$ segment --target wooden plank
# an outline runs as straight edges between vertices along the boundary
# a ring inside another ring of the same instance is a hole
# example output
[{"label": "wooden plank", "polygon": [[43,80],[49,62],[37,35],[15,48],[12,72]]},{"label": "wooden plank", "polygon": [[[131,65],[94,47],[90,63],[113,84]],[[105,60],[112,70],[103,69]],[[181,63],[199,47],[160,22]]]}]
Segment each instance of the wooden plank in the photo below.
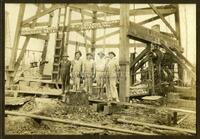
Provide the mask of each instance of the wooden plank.
[{"label": "wooden plank", "polygon": [[[169,111],[173,111],[171,112],[175,111],[178,112],[187,113],[196,114],[196,112],[194,111],[182,109],[174,108],[163,106],[155,106],[140,104],[133,103],[133,104],[125,102],[119,102],[111,101],[110,104],[121,105],[135,107],[137,107],[149,109],[155,109],[159,110],[161,109],[165,109]],[[90,102],[97,103],[108,103],[107,101],[99,100],[89,99]]]},{"label": "wooden plank", "polygon": [[35,34],[36,35],[27,35],[27,37],[30,36],[29,37],[37,39],[48,40],[49,38],[49,36],[47,35]]},{"label": "wooden plank", "polygon": [[[64,55],[68,55],[68,48],[69,38],[70,32],[67,32],[66,35],[64,49]],[[73,9],[69,8],[68,19],[67,23],[68,21],[67,25],[69,26],[71,24],[71,20],[72,10]]]},{"label": "wooden plank", "polygon": [[120,4],[120,36],[119,41],[120,39],[119,56],[120,70],[120,74],[124,76],[120,76],[119,83],[119,97],[120,101],[124,101],[122,102],[128,101],[129,97],[130,75],[130,69],[129,65],[130,61],[129,54],[129,39],[127,36],[127,34],[129,26],[129,8],[130,8],[128,4]]},{"label": "wooden plank", "polygon": [[[86,46],[85,44],[86,53],[90,52],[89,51],[87,44],[86,33],[84,29],[83,32],[83,38],[85,42]],[[85,18],[83,12],[82,14],[82,10],[80,10],[82,23],[83,27],[84,25],[84,20]],[[77,47],[76,49],[78,50]]]},{"label": "wooden plank", "polygon": [[117,122],[122,123],[131,124],[145,126],[155,128],[167,130],[177,131],[182,133],[186,133],[184,132],[194,135],[196,134],[196,131],[194,130],[180,128],[167,126],[163,125],[158,125],[154,124],[146,123],[135,121],[128,121],[124,119],[117,119]]},{"label": "wooden plank", "polygon": [[[159,16],[155,16],[155,17],[150,18],[146,20],[142,21],[136,24],[142,25],[152,22],[161,18]],[[164,14],[163,17],[165,17],[170,15],[172,14]]]},{"label": "wooden plank", "polygon": [[26,94],[39,95],[46,95],[57,96],[61,96],[62,94],[62,92],[55,92],[57,93],[53,92],[55,93],[51,92],[46,92],[42,91],[44,92],[34,91],[30,91],[26,90],[28,91],[24,90],[21,90],[16,93],[21,94]]},{"label": "wooden plank", "polygon": [[[93,54],[94,55],[95,55],[95,44],[97,40],[96,39],[97,34],[96,33],[96,29],[93,29],[91,33],[92,38],[91,36],[92,41],[91,39],[91,44],[92,46],[91,51]],[[92,21],[94,23],[98,21],[97,16],[97,12],[94,11],[93,13],[94,15]],[[96,57],[94,57],[94,58],[95,58]]]},{"label": "wooden plank", "polygon": [[149,5],[153,10],[161,19],[170,30],[174,35],[177,39],[178,38],[177,34],[175,30],[173,28],[164,17],[153,4],[149,4]]},{"label": "wooden plank", "polygon": [[[82,22],[81,21],[80,19],[76,20],[71,20],[71,24],[78,23]],[[85,24],[87,22],[88,22],[92,23],[93,21],[93,19],[84,19]],[[104,20],[98,19],[96,19],[96,22],[104,22]],[[94,18],[94,17],[93,16],[93,18]]]},{"label": "wooden plank", "polygon": [[[137,9],[133,9],[129,11],[131,17],[132,16],[136,16],[145,15],[149,15],[154,14],[154,11],[150,8],[139,8]],[[157,6],[158,9],[160,13],[165,14],[171,14],[175,13],[176,10],[174,6],[172,5],[167,5],[163,6]],[[106,12],[107,13],[111,13],[106,16],[108,16],[119,15],[120,11],[119,13],[119,9],[115,8],[114,9],[112,8],[113,9]],[[101,13],[100,13],[96,16],[98,17],[102,17],[105,15]],[[101,9],[99,9],[103,11],[101,12],[103,12],[108,9],[105,8],[104,11]],[[111,9],[110,6],[109,8]],[[113,10],[115,11],[112,11]]]},{"label": "wooden plank", "polygon": [[[33,50],[28,49],[25,51],[36,52],[41,53],[43,51]],[[7,49],[12,49],[12,47],[4,47]],[[18,51],[19,51],[23,50],[19,48]]]},{"label": "wooden plank", "polygon": [[49,8],[44,11],[37,14],[23,21],[22,24],[23,25],[27,24],[37,19],[50,13],[60,8],[65,7],[65,5],[58,4],[54,4],[53,6]]},{"label": "wooden plank", "polygon": [[[120,44],[104,44],[106,45],[102,44],[95,44],[94,47],[97,48],[103,48],[105,45],[105,48],[119,48]],[[131,48],[131,47],[135,48],[133,47],[140,48],[146,47],[146,44],[142,43],[129,43],[129,47]],[[76,45],[81,47],[85,47],[86,44],[82,42],[80,42],[69,40],[69,42],[68,43],[72,45]],[[91,44],[87,44],[90,49],[92,46]]]},{"label": "wooden plank", "polygon": [[[90,37],[85,34],[85,38],[89,41],[93,40],[90,38],[92,37]],[[83,37],[84,37],[84,33],[79,31],[76,31],[77,33]]]},{"label": "wooden plank", "polygon": [[24,116],[29,117],[35,119],[47,120],[48,121],[57,122],[61,123],[74,125],[79,126],[87,127],[91,128],[100,129],[108,130],[118,132],[131,134],[142,135],[156,135],[158,134],[151,133],[147,133],[143,132],[135,131],[119,128],[115,128],[107,126],[103,126],[98,124],[86,123],[78,121],[74,121],[65,119],[65,120],[57,118],[42,116],[33,114],[17,112],[9,111],[5,111],[6,116],[7,115]]},{"label": "wooden plank", "polygon": [[[80,47],[85,47],[87,45],[85,43],[81,42],[79,42],[70,40],[69,39],[68,44],[74,45]],[[87,44],[89,48],[93,47],[89,44]]]},{"label": "wooden plank", "polygon": [[26,50],[28,46],[28,43],[30,39],[30,37],[26,37],[25,41],[19,56],[16,62],[15,63],[14,68],[15,66],[15,75],[16,73],[17,72],[20,65],[21,61],[24,57]]},{"label": "wooden plank", "polygon": [[[64,28],[64,32],[71,31],[77,31],[88,30],[99,29],[110,28],[114,28],[119,27],[120,22],[118,21],[120,20],[113,20],[111,21],[102,22],[92,23],[85,23],[84,26],[82,24],[78,24],[74,25],[73,24],[70,26],[65,26]],[[63,27],[56,28],[58,27],[46,27],[44,28],[33,28],[35,29],[27,28],[26,29],[24,28],[22,29],[21,34],[22,35],[40,34],[47,33],[55,33],[63,29],[61,28]]]},{"label": "wooden plank", "polygon": [[179,124],[190,116],[190,114],[186,114],[184,117],[177,121],[177,124]]},{"label": "wooden plank", "polygon": [[[44,70],[45,66],[45,64],[44,64],[40,64],[44,62],[45,61],[46,61],[47,50],[49,42],[50,34],[48,34],[50,33],[46,34],[47,38],[44,43],[44,44],[41,57],[41,62],[40,60],[41,63],[40,63],[39,67],[39,71],[40,75],[43,75]],[[49,22],[48,26],[49,28],[52,24],[54,14],[52,13],[49,14],[49,19],[48,24]]]},{"label": "wooden plank", "polygon": [[109,37],[117,34],[120,33],[120,30],[116,30],[116,31],[111,32],[107,34],[104,36],[104,35],[97,38],[96,37],[96,41],[98,41],[104,39],[104,37],[108,38]]},{"label": "wooden plank", "polygon": [[21,27],[21,23],[23,19],[25,10],[25,4],[20,4],[20,7],[18,15],[17,23],[15,33],[14,41],[13,45],[10,59],[9,68],[10,70],[14,70],[14,66],[16,59],[17,55],[17,51],[19,43],[20,35]]},{"label": "wooden plank", "polygon": [[172,49],[176,49],[175,48],[179,51],[181,51],[181,47],[180,49],[179,44],[177,40],[175,40],[175,39],[163,34],[152,30],[137,24],[133,22],[131,22],[130,25],[128,33],[128,36],[132,39],[143,42],[144,43],[153,43],[159,45],[161,45],[161,41],[163,41],[164,44],[168,47]]},{"label": "wooden plank", "polygon": [[[38,22],[34,24],[36,25],[34,26],[38,27],[45,26],[49,26],[49,22]],[[29,24],[26,24],[22,25],[22,27],[31,27],[33,25]]]},{"label": "wooden plank", "polygon": [[28,101],[32,100],[30,99],[32,98],[23,98],[9,97],[5,97],[5,106],[11,106],[22,105]]},{"label": "wooden plank", "polygon": [[[105,48],[119,48],[120,46],[120,44],[104,44],[106,45],[102,44],[97,44],[96,43],[95,48],[103,48],[105,45]],[[134,48],[142,48],[146,47],[146,44],[142,43],[130,43],[128,44],[130,49],[131,47]]]},{"label": "wooden plank", "polygon": [[[87,16],[93,17],[93,14],[87,11],[84,10],[86,9],[82,9],[83,14]],[[80,13],[80,8],[71,7],[69,8],[76,12]]]},{"label": "wooden plank", "polygon": [[103,12],[109,14],[119,14],[119,9],[118,8],[114,8],[108,7],[104,5],[103,6],[99,6],[96,4],[70,4],[69,7],[76,8],[84,9],[89,10],[95,11],[98,12]]}]

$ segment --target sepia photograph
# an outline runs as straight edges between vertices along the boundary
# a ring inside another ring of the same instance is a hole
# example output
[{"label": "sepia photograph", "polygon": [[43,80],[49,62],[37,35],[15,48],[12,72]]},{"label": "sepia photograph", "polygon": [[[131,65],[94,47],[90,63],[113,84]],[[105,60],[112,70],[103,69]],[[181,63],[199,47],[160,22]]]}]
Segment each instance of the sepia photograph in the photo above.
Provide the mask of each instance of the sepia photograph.
[{"label": "sepia photograph", "polygon": [[192,136],[196,135],[196,32],[196,4],[165,4],[145,3],[141,4],[137,3],[86,3],[82,4],[78,3],[5,3],[4,19],[5,29],[4,39],[5,43],[5,110],[4,123],[5,135],[96,135],[100,136],[105,135],[135,135],[140,136],[144,135],[151,136]]}]

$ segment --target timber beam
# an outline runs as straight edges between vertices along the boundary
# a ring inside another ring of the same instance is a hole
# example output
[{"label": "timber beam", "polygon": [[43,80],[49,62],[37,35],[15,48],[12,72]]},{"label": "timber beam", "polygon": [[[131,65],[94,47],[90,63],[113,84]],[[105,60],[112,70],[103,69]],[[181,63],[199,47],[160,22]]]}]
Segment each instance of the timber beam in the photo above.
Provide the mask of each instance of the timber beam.
[{"label": "timber beam", "polygon": [[[120,24],[119,20],[114,20],[110,21],[103,22],[91,23],[85,23],[84,25],[80,24],[73,25],[69,26],[65,26],[64,29],[64,32],[70,31],[74,31],[91,30],[95,29],[112,28],[119,27],[120,25]],[[26,28],[22,29],[21,34],[22,35],[41,34],[44,33],[55,33],[61,30],[62,28],[63,30],[63,27],[58,27],[60,28],[54,27],[46,27],[44,28],[36,28],[32,29],[30,28]]]},{"label": "timber beam", "polygon": [[[142,21],[137,24],[142,25],[143,25],[151,22],[157,20],[161,18],[159,16],[155,16],[155,17],[150,18],[146,20]],[[171,15],[172,14],[163,14],[163,18],[164,17]]]},{"label": "timber beam", "polygon": [[[36,22],[34,26],[38,27],[43,26],[50,26],[50,23],[48,22],[38,22],[37,24]],[[31,27],[32,25],[33,24],[30,23],[22,25],[22,27]]]},{"label": "timber beam", "polygon": [[172,32],[177,39],[178,37],[178,36],[176,32],[173,28],[164,17],[160,11],[158,11],[158,10],[153,4],[149,4],[149,5],[153,10],[161,19],[170,30]]},{"label": "timber beam", "polygon": [[171,48],[172,49],[176,49],[180,51],[182,51],[181,46],[180,48],[179,43],[176,39],[163,34],[152,30],[137,24],[133,22],[131,22],[129,27],[128,36],[133,39],[139,41],[143,42],[144,43],[153,43],[159,45],[161,45],[161,41],[163,41],[167,47]]},{"label": "timber beam", "polygon": [[65,7],[65,5],[57,4],[55,5],[54,5],[51,7],[42,12],[39,13],[27,19],[22,22],[22,26],[29,23],[33,22],[33,21],[38,19],[39,18],[48,14],[55,11],[56,10],[60,8]]},{"label": "timber beam", "polygon": [[104,37],[107,38],[109,37],[120,33],[120,30],[115,30],[117,31],[114,31],[105,35],[101,36],[97,38],[96,37],[96,41],[98,41],[104,39]]},{"label": "timber beam", "polygon": [[47,35],[35,34],[33,35],[29,35],[23,36],[26,37],[27,36],[28,37],[36,39],[47,40],[49,39],[49,36]]},{"label": "timber beam", "polygon": [[[120,44],[104,44],[106,45],[102,44],[94,44],[94,47],[97,48],[105,48],[103,47],[108,48],[119,48],[120,46]],[[145,48],[147,45],[143,43],[129,43],[129,47],[132,48]],[[73,45],[75,45],[80,47],[84,47],[87,45],[85,43],[81,42],[79,42],[70,40],[69,39],[68,44]],[[87,44],[88,49],[89,48],[92,48],[92,45],[91,44]]]},{"label": "timber beam", "polygon": [[[110,15],[111,16],[115,15],[119,15],[120,11],[121,10],[117,8],[113,8],[105,6],[98,6],[98,9],[97,6],[90,6],[90,9],[87,10],[92,10],[106,13]],[[154,11],[150,8],[141,8],[137,9],[129,10],[130,16],[136,16],[145,15],[149,15],[154,14]],[[160,13],[165,14],[174,14],[176,12],[176,8],[172,5],[167,5],[163,6],[157,6],[156,8],[158,9]],[[96,17],[102,17],[106,15],[101,13],[96,15],[98,16]],[[86,6],[85,8],[87,8]]]}]

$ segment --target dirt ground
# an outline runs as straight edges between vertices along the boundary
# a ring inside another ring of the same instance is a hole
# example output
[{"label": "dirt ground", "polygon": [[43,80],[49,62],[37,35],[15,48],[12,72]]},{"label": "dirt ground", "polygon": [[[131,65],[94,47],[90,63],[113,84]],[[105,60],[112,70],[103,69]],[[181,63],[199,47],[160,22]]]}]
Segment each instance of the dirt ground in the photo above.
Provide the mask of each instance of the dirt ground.
[{"label": "dirt ground", "polygon": [[[78,121],[91,124],[101,125],[118,128],[149,133],[157,133],[153,129],[143,126],[139,126],[127,124],[119,124],[116,120],[120,118],[125,120],[156,124],[163,125],[167,125],[167,111],[163,109],[155,110],[134,107],[124,108],[111,115],[107,115],[102,112],[98,112],[94,111],[91,106],[87,105],[68,105],[65,103],[61,102],[61,100],[53,98],[40,98],[32,97],[30,101],[26,102],[23,106],[12,108],[7,109],[10,110],[24,113],[28,113],[45,116],[75,121]],[[35,120],[31,118],[20,116],[14,116],[8,115],[5,119],[5,134],[22,134],[28,135],[32,134],[37,135],[72,135],[93,134],[108,135],[125,134],[123,133],[110,131],[91,128],[87,128],[85,127],[59,123],[42,120]],[[196,130],[196,114],[192,114],[178,125],[173,127],[178,127],[182,128]],[[29,86],[22,84],[23,89],[28,90],[35,91],[54,92],[58,92],[62,91],[58,89],[50,89],[49,87],[45,86],[39,88],[35,87]],[[185,116],[184,114],[179,114],[177,119],[179,119]],[[134,100],[133,99],[133,103],[140,103],[138,99]],[[176,105],[177,109],[180,106]],[[168,135],[173,133],[172,131]]]},{"label": "dirt ground", "polygon": [[[165,110],[154,111],[147,109],[138,108],[134,108],[130,107],[126,109],[123,109],[117,113],[111,115],[107,115],[102,112],[95,112],[91,107],[87,106],[78,106],[68,105],[64,103],[57,99],[41,98],[33,98],[32,100],[26,103],[21,107],[14,110],[19,112],[36,114],[51,117],[63,119],[83,122],[92,124],[103,125],[113,127],[139,131],[144,132],[151,133],[155,133],[151,129],[141,126],[137,126],[126,124],[122,124],[116,123],[116,119],[121,118],[131,121],[136,121],[148,123],[162,124],[166,124],[167,121],[166,112]],[[40,120],[34,120],[30,118],[26,117],[18,116],[12,116],[8,115],[5,119],[5,128],[6,134],[39,134],[41,135],[46,134],[51,135],[49,134],[56,135],[71,135],[94,134],[107,135],[118,134],[122,134],[122,133],[90,128],[66,124],[52,122],[48,121]],[[175,126],[178,127],[190,129],[195,129],[195,115],[191,115],[179,125]],[[178,117],[182,117],[185,115],[181,115]]]}]

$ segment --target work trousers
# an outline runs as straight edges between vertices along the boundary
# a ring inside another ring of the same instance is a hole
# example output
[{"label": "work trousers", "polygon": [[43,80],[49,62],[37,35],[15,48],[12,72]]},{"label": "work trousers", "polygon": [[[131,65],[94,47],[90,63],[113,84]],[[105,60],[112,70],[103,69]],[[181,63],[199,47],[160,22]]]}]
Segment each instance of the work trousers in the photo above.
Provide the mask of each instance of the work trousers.
[{"label": "work trousers", "polygon": [[102,97],[103,96],[104,86],[105,82],[104,84],[105,80],[104,71],[96,71],[96,80],[98,91],[97,89],[98,95],[98,97]]},{"label": "work trousers", "polygon": [[119,100],[117,89],[116,85],[117,81],[117,77],[115,76],[108,76],[106,80],[106,93],[108,100],[110,100],[114,99]]},{"label": "work trousers", "polygon": [[67,73],[63,72],[61,72],[61,76],[62,86],[62,92],[64,95],[66,88],[68,92],[69,91],[70,85],[70,77]]},{"label": "work trousers", "polygon": [[92,93],[92,85],[93,83],[92,74],[88,73],[89,74],[85,74],[84,85],[85,90],[89,93],[90,96]]},{"label": "work trousers", "polygon": [[73,86],[73,90],[80,90],[80,72],[73,72],[72,74]]}]

